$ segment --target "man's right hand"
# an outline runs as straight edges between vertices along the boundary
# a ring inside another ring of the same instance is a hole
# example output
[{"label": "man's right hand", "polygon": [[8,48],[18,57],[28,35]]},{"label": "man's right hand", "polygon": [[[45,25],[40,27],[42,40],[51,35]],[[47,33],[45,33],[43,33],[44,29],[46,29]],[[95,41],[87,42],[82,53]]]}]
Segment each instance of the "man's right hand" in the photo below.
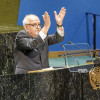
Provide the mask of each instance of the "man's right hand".
[{"label": "man's right hand", "polygon": [[47,34],[47,33],[49,29],[51,24],[50,17],[48,13],[49,12],[45,12],[43,16],[44,23],[44,27],[42,29],[43,33],[46,34]]}]

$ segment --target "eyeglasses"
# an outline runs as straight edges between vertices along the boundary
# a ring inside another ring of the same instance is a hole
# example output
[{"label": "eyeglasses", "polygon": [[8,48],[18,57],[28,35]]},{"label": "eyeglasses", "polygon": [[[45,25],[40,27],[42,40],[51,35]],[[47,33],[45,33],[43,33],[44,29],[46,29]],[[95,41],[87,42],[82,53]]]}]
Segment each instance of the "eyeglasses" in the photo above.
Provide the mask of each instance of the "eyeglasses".
[{"label": "eyeglasses", "polygon": [[37,27],[43,27],[43,24],[39,23],[40,24],[27,24],[25,25],[30,25],[36,28]]}]

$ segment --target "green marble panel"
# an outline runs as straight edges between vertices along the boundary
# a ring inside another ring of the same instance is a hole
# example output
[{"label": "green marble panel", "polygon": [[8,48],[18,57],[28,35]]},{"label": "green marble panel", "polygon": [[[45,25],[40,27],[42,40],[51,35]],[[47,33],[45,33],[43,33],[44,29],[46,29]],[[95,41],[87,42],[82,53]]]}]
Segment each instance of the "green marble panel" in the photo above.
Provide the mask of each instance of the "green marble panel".
[{"label": "green marble panel", "polygon": [[79,73],[71,73],[67,70],[69,69],[59,69],[59,70],[44,72],[33,73],[29,74],[15,75],[10,75],[0,76],[0,100],[99,100],[100,91],[93,90],[93,89],[90,84],[89,79],[88,73],[83,74]]},{"label": "green marble panel", "polygon": [[84,100],[100,100],[100,90],[94,90],[90,83],[89,78],[89,74],[88,73],[83,75],[82,74],[83,84],[83,94]]},{"label": "green marble panel", "polygon": [[14,33],[10,33],[0,34],[0,75],[2,75],[13,74],[14,72],[15,67],[14,64],[14,45],[15,37],[17,33],[18,32],[12,32]]},{"label": "green marble panel", "polygon": [[36,73],[30,74],[15,75],[11,75],[1,76],[0,79],[1,80],[0,85],[0,100],[81,100],[81,85],[80,74],[78,73],[71,73],[66,69],[61,69],[59,70],[47,72]]}]

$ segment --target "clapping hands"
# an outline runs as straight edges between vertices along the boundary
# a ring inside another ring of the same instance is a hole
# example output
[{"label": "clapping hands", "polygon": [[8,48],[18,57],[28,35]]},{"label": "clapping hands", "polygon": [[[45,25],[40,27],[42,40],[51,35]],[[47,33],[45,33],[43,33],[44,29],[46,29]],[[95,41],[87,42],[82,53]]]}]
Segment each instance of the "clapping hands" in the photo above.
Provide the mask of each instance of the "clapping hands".
[{"label": "clapping hands", "polygon": [[63,7],[62,7],[58,15],[57,16],[57,12],[55,11],[54,11],[56,23],[59,25],[62,25],[63,24],[63,20],[66,13],[66,9]]},{"label": "clapping hands", "polygon": [[[66,9],[63,7],[62,7],[58,15],[57,14],[56,10],[55,12],[54,10],[55,18],[57,25],[62,25],[63,24],[63,20],[65,16],[66,12]],[[50,17],[47,11],[43,14],[45,15],[41,15],[43,16],[44,24],[43,32],[45,33],[48,32],[49,29],[51,24]]]}]

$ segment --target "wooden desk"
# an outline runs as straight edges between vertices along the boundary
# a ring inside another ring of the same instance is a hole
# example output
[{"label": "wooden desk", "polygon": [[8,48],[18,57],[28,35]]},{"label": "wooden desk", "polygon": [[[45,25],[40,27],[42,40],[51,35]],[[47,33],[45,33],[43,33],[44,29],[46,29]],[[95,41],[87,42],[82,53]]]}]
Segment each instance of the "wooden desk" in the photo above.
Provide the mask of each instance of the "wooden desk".
[{"label": "wooden desk", "polygon": [[89,75],[88,73],[80,74],[82,73],[69,72],[67,68],[63,69],[55,70],[53,70],[41,72],[26,74],[14,75],[10,75],[0,76],[0,100],[100,100],[97,98],[99,98],[98,94],[100,94],[100,92],[93,90],[93,89],[90,83],[89,79]]},{"label": "wooden desk", "polygon": [[28,73],[35,73],[42,72],[46,72],[51,71],[58,70],[60,69],[49,68],[45,68],[45,69],[32,71],[28,71]]}]

